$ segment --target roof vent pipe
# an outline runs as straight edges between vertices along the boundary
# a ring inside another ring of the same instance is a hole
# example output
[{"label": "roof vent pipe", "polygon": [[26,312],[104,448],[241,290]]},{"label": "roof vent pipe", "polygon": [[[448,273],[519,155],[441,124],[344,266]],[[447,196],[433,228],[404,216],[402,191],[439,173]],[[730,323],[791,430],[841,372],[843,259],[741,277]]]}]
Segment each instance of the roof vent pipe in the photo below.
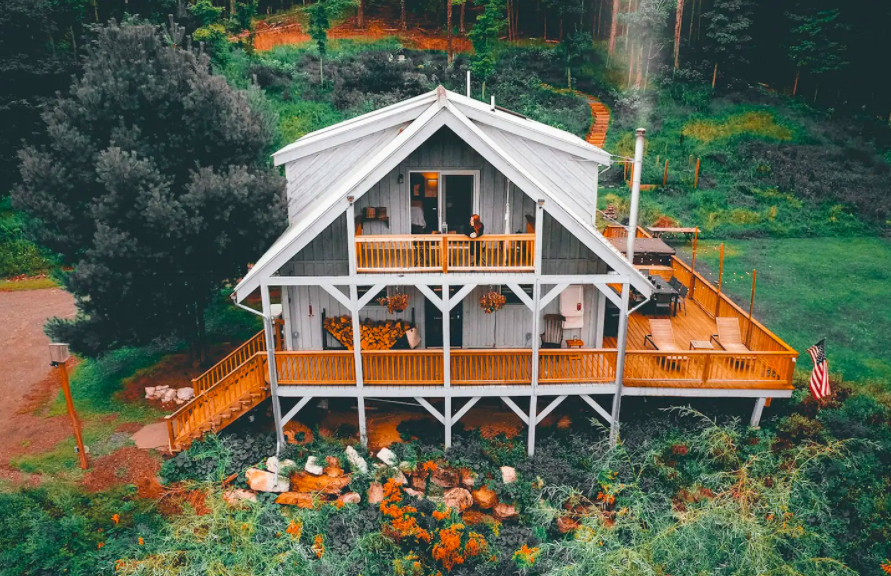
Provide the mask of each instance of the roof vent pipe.
[{"label": "roof vent pipe", "polygon": [[494,112],[496,108],[495,101],[495,97],[493,94],[491,97],[491,111],[493,111]]},{"label": "roof vent pipe", "polygon": [[645,128],[638,128],[636,131],[636,138],[634,159],[632,167],[632,181],[627,240],[626,254],[629,261],[633,266],[634,252],[634,241],[636,237],[640,192],[641,171],[644,150],[645,132]]},{"label": "roof vent pipe", "polygon": [[469,69],[466,74],[466,97],[469,98],[471,97],[471,72]]}]

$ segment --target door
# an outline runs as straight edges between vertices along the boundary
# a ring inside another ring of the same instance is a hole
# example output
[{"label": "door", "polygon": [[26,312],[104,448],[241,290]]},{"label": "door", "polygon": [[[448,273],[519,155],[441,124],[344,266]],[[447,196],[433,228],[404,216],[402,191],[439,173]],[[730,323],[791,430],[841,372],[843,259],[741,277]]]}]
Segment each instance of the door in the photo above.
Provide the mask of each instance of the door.
[{"label": "door", "polygon": [[424,234],[440,230],[439,197],[439,174],[435,172],[416,172],[410,174],[410,207],[411,229],[412,234]]},{"label": "door", "polygon": [[[425,300],[425,335],[427,348],[441,348],[443,344],[443,312],[429,300]],[[451,312],[450,323],[450,347],[459,349],[463,344],[462,304],[458,304]],[[440,298],[442,294],[442,287],[431,287]],[[450,287],[450,298],[458,291],[457,287]]]},{"label": "door", "polygon": [[470,218],[474,212],[474,199],[475,177],[471,174],[444,174],[442,178],[443,184],[443,220],[448,230],[462,234],[468,231]]}]

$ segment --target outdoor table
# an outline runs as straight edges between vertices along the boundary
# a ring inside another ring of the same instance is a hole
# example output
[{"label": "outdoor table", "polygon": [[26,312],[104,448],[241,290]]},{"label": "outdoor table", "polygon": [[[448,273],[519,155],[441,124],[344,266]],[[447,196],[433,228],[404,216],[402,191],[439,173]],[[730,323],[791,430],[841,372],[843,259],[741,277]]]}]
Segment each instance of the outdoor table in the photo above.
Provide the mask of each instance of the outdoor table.
[{"label": "outdoor table", "polygon": [[[634,238],[634,264],[641,266],[662,265],[671,266],[671,257],[677,252],[661,239],[657,238]],[[627,238],[623,237],[616,238],[612,237],[608,239],[613,246],[625,255],[627,246]]]},{"label": "outdoor table", "polygon": [[691,340],[689,350],[713,350],[714,348],[711,342],[706,340]]},{"label": "outdoor table", "polygon": [[654,287],[653,298],[657,300],[664,298],[670,298],[672,307],[671,314],[672,316],[676,315],[677,309],[677,305],[678,291],[662,278],[659,276],[649,276],[649,278]]}]

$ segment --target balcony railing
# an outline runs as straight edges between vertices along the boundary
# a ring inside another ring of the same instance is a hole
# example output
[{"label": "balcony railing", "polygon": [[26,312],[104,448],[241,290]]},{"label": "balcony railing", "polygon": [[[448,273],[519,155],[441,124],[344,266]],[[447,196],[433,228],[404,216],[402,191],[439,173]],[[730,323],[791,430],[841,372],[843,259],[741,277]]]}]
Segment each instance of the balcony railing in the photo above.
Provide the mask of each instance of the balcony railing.
[{"label": "balcony railing", "polygon": [[534,234],[496,235],[484,235],[480,240],[457,234],[429,235],[365,235],[356,237],[357,272],[363,273],[448,272],[496,271],[511,272],[526,272],[534,270]]}]

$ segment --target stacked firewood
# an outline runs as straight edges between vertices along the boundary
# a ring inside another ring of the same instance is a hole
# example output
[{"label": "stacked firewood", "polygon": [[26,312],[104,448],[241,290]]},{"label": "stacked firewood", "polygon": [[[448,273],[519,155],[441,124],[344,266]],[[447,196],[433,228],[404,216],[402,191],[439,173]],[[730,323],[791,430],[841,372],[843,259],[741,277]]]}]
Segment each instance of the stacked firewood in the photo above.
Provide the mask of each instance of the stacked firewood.
[{"label": "stacked firewood", "polygon": [[[384,350],[391,349],[395,344],[406,332],[411,326],[402,320],[373,321],[366,319],[360,326],[361,340],[361,349],[366,350]],[[325,319],[324,328],[342,344],[348,349],[353,349],[353,333],[351,316],[330,317]]]}]

